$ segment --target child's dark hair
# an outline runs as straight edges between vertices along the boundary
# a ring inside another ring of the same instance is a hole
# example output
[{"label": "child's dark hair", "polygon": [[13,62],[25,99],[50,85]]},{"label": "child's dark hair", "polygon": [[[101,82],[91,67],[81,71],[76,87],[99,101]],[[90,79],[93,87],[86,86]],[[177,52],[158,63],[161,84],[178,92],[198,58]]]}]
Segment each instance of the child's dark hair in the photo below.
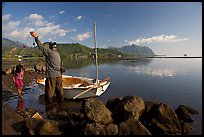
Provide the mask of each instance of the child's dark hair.
[{"label": "child's dark hair", "polygon": [[22,72],[21,71],[21,67],[23,70],[23,66],[20,64],[16,66],[16,70],[14,70],[18,73]]}]

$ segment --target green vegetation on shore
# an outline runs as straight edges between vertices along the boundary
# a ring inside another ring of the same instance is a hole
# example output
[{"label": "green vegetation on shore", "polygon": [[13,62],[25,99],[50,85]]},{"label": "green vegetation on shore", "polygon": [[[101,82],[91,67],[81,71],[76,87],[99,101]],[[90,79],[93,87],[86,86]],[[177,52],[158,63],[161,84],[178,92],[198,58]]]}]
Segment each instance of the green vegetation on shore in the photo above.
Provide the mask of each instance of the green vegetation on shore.
[{"label": "green vegetation on shore", "polygon": [[[72,59],[87,58],[85,59],[92,58],[92,60],[95,56],[95,50],[94,48],[90,48],[81,44],[77,43],[73,43],[71,44],[59,44],[57,45],[57,49],[60,55],[63,59]],[[29,57],[34,58],[39,57],[43,57],[43,55],[37,46],[35,47],[26,47],[6,46],[2,46],[2,58],[14,58],[25,57],[23,58]],[[120,52],[116,49],[106,49],[98,48],[98,58],[113,58],[132,57],[132,55],[126,54]],[[43,43],[46,45],[48,45],[48,43]]]}]

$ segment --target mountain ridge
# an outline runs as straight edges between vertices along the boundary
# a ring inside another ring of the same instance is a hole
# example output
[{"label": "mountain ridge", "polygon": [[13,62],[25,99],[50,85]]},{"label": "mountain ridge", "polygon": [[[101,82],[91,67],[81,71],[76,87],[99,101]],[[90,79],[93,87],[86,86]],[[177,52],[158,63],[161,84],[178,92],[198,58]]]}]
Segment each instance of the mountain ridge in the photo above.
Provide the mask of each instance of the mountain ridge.
[{"label": "mountain ridge", "polygon": [[156,55],[151,48],[150,48],[146,46],[140,46],[132,44],[133,45],[128,45],[120,47],[121,48],[116,48],[117,50],[123,53],[128,54],[140,56],[154,56]]},{"label": "mountain ridge", "polygon": [[[128,54],[131,56],[155,56],[155,54],[151,48],[144,46],[131,45],[127,45],[119,48],[117,48],[111,47],[106,49],[102,48],[98,48],[99,57],[100,55],[107,58],[107,55],[110,56],[114,57],[119,56],[128,56]],[[92,54],[94,54],[94,49],[86,46],[79,43],[58,43],[58,52],[64,56],[66,56],[66,54],[80,54],[84,56],[89,56],[90,52]],[[2,38],[2,47],[7,47],[5,48],[13,47],[24,48],[25,46],[28,47],[24,50],[30,50],[30,48],[34,48],[26,45],[17,41],[13,41],[9,39],[5,38]],[[42,44],[48,45],[49,42],[45,42]],[[5,52],[4,48],[1,50]],[[6,50],[8,51],[10,50]],[[39,55],[39,52],[38,53]]]}]

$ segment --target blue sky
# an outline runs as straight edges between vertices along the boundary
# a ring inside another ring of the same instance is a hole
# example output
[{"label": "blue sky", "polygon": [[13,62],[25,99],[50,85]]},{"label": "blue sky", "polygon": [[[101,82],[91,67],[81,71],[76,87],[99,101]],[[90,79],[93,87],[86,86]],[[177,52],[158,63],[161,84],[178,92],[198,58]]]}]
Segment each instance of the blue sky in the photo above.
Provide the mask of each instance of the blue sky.
[{"label": "blue sky", "polygon": [[186,54],[189,56],[202,56],[202,2],[2,2],[2,37],[20,41],[29,45],[32,46],[32,39],[29,34],[29,31],[34,31],[39,35],[39,39],[43,42],[50,41],[55,41],[58,43],[80,43],[92,48],[94,47],[94,37],[93,25],[96,21],[97,31],[96,29],[97,39],[97,48],[120,47],[135,44],[141,46],[146,46],[151,48],[157,55],[178,56],[182,56]]}]

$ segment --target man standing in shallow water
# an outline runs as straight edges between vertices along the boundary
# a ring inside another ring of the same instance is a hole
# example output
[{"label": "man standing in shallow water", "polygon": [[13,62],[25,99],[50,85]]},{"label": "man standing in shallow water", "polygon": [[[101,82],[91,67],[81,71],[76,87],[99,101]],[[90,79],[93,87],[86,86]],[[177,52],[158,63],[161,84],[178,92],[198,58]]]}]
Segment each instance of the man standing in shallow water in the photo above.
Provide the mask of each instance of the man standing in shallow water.
[{"label": "man standing in shallow water", "polygon": [[45,90],[45,101],[50,104],[54,103],[53,102],[54,95],[56,92],[56,96],[58,100],[58,102],[62,102],[64,98],[64,96],[62,84],[62,75],[60,70],[61,66],[61,59],[59,54],[57,51],[57,46],[56,42],[50,42],[49,44],[49,48],[42,44],[40,40],[38,39],[38,35],[34,32],[30,32],[31,36],[32,36],[35,38],[35,42],[36,42],[39,48],[42,52],[46,59],[46,73]]}]

